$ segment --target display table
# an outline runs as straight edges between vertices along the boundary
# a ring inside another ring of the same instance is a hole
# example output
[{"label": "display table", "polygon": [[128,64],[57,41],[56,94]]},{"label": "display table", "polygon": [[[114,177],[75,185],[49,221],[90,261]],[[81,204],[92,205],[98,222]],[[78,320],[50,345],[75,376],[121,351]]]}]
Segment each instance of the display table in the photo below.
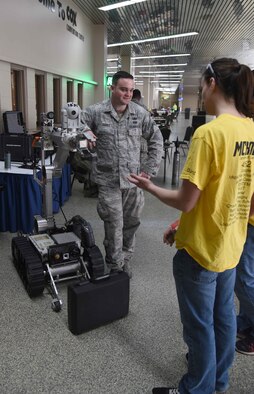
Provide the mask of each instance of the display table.
[{"label": "display table", "polygon": [[[34,215],[42,215],[42,190],[38,183],[33,179],[33,170],[20,168],[21,163],[12,163],[11,169],[7,170],[4,167],[4,162],[0,162],[0,184],[4,185],[4,190],[0,194],[0,232],[8,231],[13,232],[21,231],[25,233],[31,233],[34,226]],[[65,164],[62,173],[62,178],[53,178],[53,189],[52,193],[53,203],[53,212],[57,213],[63,204],[69,197],[71,193],[71,168],[69,164]]]}]

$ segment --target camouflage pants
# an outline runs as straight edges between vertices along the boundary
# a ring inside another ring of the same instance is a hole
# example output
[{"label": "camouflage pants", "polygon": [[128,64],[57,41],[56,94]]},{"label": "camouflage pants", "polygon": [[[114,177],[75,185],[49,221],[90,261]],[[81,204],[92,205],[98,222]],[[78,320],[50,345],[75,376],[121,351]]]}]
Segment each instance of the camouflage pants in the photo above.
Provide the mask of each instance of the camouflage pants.
[{"label": "camouflage pants", "polygon": [[135,187],[128,189],[122,189],[98,185],[99,190],[97,210],[100,217],[104,222],[104,227],[105,233],[104,244],[106,255],[106,260],[107,264],[116,264],[121,267],[132,258],[134,250],[135,240],[135,234],[140,224],[140,217],[144,204],[144,195],[142,190]]}]

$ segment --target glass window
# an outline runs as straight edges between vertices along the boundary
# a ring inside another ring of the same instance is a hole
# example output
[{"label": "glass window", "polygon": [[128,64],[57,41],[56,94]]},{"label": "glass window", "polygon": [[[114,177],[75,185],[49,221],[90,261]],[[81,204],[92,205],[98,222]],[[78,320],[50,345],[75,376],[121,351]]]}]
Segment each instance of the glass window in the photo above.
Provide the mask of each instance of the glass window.
[{"label": "glass window", "polygon": [[54,121],[55,123],[60,125],[61,123],[61,95],[60,78],[53,78],[53,100],[54,110],[53,108],[54,114]]},{"label": "glass window", "polygon": [[11,82],[12,102],[12,110],[15,111],[21,111],[23,115],[23,120],[25,117],[25,109],[24,88],[24,71],[22,70],[17,69],[13,68],[11,71]]},{"label": "glass window", "polygon": [[67,81],[67,102],[72,102],[73,100],[73,81]]},{"label": "glass window", "polygon": [[41,123],[41,113],[43,113],[47,110],[44,109],[46,108],[45,103],[45,80],[44,75],[38,74],[36,74],[35,77],[35,85],[36,105],[36,113],[37,127],[40,127]]},{"label": "glass window", "polygon": [[83,107],[83,85],[82,83],[78,83],[78,104],[82,110]]}]

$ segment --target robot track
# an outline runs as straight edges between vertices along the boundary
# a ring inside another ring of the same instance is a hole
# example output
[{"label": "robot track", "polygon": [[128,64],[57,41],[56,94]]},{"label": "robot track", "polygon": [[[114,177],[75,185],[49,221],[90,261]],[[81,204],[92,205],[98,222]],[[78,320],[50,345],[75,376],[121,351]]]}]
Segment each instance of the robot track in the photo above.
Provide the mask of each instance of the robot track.
[{"label": "robot track", "polygon": [[43,265],[40,258],[37,254],[34,248],[28,239],[23,236],[18,237],[14,237],[12,240],[12,251],[13,261],[16,268],[29,296],[31,297],[35,297],[42,294],[44,290],[45,284],[45,278],[44,274]]}]

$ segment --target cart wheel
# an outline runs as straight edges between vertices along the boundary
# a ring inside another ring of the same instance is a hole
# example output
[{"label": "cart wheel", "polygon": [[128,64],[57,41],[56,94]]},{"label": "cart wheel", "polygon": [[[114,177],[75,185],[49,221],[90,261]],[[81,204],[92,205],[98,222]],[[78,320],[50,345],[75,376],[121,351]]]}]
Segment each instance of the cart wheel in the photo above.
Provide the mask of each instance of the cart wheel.
[{"label": "cart wheel", "polygon": [[56,299],[55,298],[52,302],[51,307],[52,305],[52,309],[56,312],[59,312],[61,309],[62,304],[60,300]]}]

